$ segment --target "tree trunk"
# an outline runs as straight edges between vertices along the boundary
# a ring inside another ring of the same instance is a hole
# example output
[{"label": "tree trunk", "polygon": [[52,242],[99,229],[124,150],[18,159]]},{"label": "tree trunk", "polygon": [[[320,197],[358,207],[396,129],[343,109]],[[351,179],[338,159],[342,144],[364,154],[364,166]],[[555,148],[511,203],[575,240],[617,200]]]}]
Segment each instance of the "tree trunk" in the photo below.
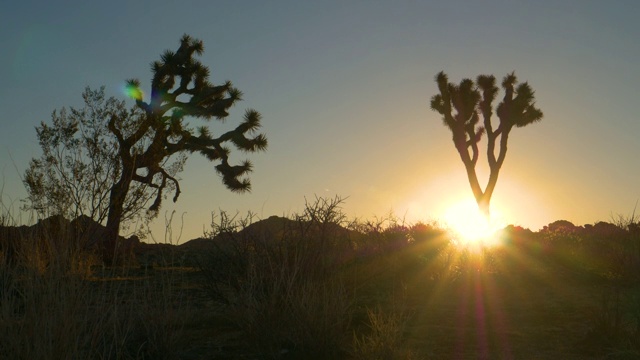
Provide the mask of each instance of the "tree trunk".
[{"label": "tree trunk", "polygon": [[499,173],[500,169],[500,166],[495,166],[490,169],[490,174],[489,179],[484,191],[480,197],[476,197],[476,199],[479,209],[488,222],[490,219],[490,202],[497,183]]},{"label": "tree trunk", "polygon": [[121,220],[123,213],[124,202],[130,187],[131,181],[131,176],[126,176],[131,172],[124,169],[120,179],[112,188],[110,194],[109,209],[106,230],[106,238],[104,239],[103,252],[103,262],[108,266],[112,265],[117,256],[117,242],[119,234]]},{"label": "tree trunk", "polygon": [[488,222],[490,219],[490,197],[486,196],[486,193],[481,199],[477,200],[477,202],[479,210]]}]

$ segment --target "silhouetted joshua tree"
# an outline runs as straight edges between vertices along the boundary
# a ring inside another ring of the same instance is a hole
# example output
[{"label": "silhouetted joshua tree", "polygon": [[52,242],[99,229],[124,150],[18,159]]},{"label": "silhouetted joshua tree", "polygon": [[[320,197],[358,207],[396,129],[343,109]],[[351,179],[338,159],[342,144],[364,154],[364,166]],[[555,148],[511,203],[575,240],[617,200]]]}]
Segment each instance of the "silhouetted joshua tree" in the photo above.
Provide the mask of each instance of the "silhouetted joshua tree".
[{"label": "silhouetted joshua tree", "polygon": [[[121,176],[111,188],[107,224],[108,237],[105,248],[104,259],[106,263],[111,263],[123,213],[123,203],[133,181],[143,183],[157,190],[155,200],[149,209],[156,212],[160,208],[164,190],[168,187],[174,192],[173,201],[177,201],[180,191],[179,181],[162,166],[172,155],[198,152],[213,162],[220,162],[215,167],[226,187],[235,192],[250,191],[250,181],[244,176],[253,168],[249,160],[232,166],[229,162],[230,149],[224,145],[230,143],[240,150],[247,152],[264,151],[267,146],[267,139],[263,134],[253,135],[260,126],[261,115],[255,110],[247,110],[241,123],[234,129],[215,137],[207,126],[201,126],[194,130],[184,123],[186,117],[223,120],[227,117],[229,108],[241,99],[242,93],[229,82],[216,86],[208,81],[209,70],[193,56],[203,54],[203,42],[184,34],[177,52],[165,51],[161,56],[161,60],[152,63],[153,76],[149,103],[144,102],[139,80],[127,80],[128,93],[136,100],[136,105],[144,111],[144,116],[134,129],[123,130],[117,126],[119,122],[115,113],[107,125],[117,139],[122,167]],[[135,145],[146,137],[150,138],[142,150]]]},{"label": "silhouetted joshua tree", "polygon": [[[459,85],[448,82],[448,76],[442,71],[435,77],[440,94],[431,97],[431,109],[441,114],[444,123],[452,132],[454,144],[466,169],[469,182],[480,211],[488,218],[490,214],[490,203],[498,178],[499,172],[505,160],[509,135],[513,127],[522,127],[541,120],[544,114],[535,105],[534,92],[527,82],[517,84],[517,79],[514,73],[509,74],[503,78],[504,99],[497,105],[496,112],[499,122],[495,130],[492,123],[493,108],[492,104],[498,92],[494,75],[478,75],[475,85],[471,79],[463,79]],[[479,155],[479,143],[485,132],[487,136],[487,154],[490,173],[488,181],[484,190],[480,186],[475,168]],[[498,152],[496,157],[496,144],[498,144]]]}]

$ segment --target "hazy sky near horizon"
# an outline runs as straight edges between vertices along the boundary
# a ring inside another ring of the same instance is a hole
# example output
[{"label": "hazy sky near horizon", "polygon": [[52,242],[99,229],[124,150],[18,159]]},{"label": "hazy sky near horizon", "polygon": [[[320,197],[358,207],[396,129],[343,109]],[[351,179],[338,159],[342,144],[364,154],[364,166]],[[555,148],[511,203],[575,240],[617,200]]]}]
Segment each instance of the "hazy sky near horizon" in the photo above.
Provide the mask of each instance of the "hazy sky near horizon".
[{"label": "hazy sky near horizon", "polygon": [[215,133],[236,125],[248,107],[260,111],[270,148],[264,153],[244,155],[254,163],[251,194],[233,194],[223,187],[212,163],[193,155],[181,176],[182,193],[176,205],[168,199],[153,227],[157,240],[163,240],[164,216],[175,210],[174,241],[182,226],[182,241],[200,236],[211,220],[211,211],[252,212],[263,218],[273,215],[290,215],[303,209],[305,198],[348,196],[343,209],[350,218],[384,217],[391,212],[410,221],[439,221],[453,204],[472,197],[463,166],[439,115],[429,109],[429,98],[437,92],[433,76],[443,69],[452,81],[493,73],[499,80],[512,70],[536,91],[537,106],[545,113],[542,123],[514,130],[492,204],[506,221],[536,230],[554,220],[565,219],[580,225],[631,213],[640,196],[640,117],[637,112],[640,78],[639,1],[482,1],[113,1],[103,2],[75,1],[36,1],[4,2],[0,7],[0,184],[3,206],[16,209],[26,194],[20,180],[30,159],[41,154],[34,129],[41,121],[50,122],[51,111],[67,106],[81,106],[83,88],[106,86],[107,95],[125,99],[122,89],[125,79],[138,78],[148,93],[151,77],[150,65],[165,49],[176,50],[184,33],[203,40],[206,49],[200,61],[211,69],[211,80],[216,83],[231,80],[244,94],[244,100],[235,106],[225,124],[210,123]]}]

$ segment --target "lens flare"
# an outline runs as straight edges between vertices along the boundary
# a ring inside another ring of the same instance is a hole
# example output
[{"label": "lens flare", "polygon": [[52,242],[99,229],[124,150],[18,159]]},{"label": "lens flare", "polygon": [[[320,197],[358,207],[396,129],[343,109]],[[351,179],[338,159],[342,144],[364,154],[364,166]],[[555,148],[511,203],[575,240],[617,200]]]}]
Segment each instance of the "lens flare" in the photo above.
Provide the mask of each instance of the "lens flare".
[{"label": "lens flare", "polygon": [[124,87],[123,91],[125,95],[138,101],[142,101],[144,95],[142,91],[137,86],[129,84],[128,84]]}]

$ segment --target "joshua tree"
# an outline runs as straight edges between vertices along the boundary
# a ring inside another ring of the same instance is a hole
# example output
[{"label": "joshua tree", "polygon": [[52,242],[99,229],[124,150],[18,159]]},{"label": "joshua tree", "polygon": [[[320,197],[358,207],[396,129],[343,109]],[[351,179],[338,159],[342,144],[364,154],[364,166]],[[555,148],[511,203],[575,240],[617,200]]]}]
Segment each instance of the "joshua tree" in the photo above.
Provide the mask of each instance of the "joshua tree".
[{"label": "joshua tree", "polygon": [[[431,97],[431,109],[441,114],[444,124],[451,130],[455,147],[458,152],[465,167],[472,192],[481,212],[488,218],[490,214],[490,203],[498,178],[499,172],[505,160],[509,135],[513,127],[522,127],[541,120],[544,114],[535,105],[534,92],[527,82],[518,84],[514,73],[506,75],[503,80],[504,98],[497,106],[496,113],[499,120],[498,125],[495,129],[492,123],[493,108],[492,104],[498,92],[494,75],[478,75],[475,85],[471,79],[463,79],[459,85],[448,82],[448,77],[443,71],[435,77],[440,94]],[[490,174],[484,190],[480,186],[475,168],[479,155],[479,143],[485,132],[487,136],[487,155]],[[496,156],[496,144],[498,144],[498,152]]]},{"label": "joshua tree", "polygon": [[[133,130],[125,131],[119,127],[118,115],[114,113],[107,126],[117,140],[122,172],[110,191],[107,231],[109,235],[104,254],[105,262],[111,263],[122,217],[124,202],[133,182],[142,183],[156,189],[156,197],[149,210],[156,211],[160,208],[164,190],[168,187],[174,192],[173,201],[177,201],[180,191],[179,182],[161,165],[170,157],[181,154],[198,152],[211,161],[219,163],[215,168],[227,188],[235,192],[245,192],[250,190],[250,182],[244,175],[251,171],[252,166],[249,160],[232,166],[229,162],[230,149],[224,145],[230,143],[240,150],[247,152],[264,151],[267,146],[267,138],[262,134],[254,134],[260,127],[260,114],[254,110],[247,110],[241,123],[234,129],[215,136],[206,125],[193,130],[183,121],[188,117],[223,120],[228,116],[228,109],[241,99],[242,93],[228,81],[221,85],[214,85],[208,80],[209,70],[196,59],[194,55],[201,55],[203,51],[203,42],[184,34],[177,52],[165,51],[160,60],[152,63],[153,74],[150,98],[146,103],[138,80],[127,80],[127,87],[129,94],[144,113],[142,121],[138,122]],[[145,138],[150,139],[142,150],[135,145]]]}]

